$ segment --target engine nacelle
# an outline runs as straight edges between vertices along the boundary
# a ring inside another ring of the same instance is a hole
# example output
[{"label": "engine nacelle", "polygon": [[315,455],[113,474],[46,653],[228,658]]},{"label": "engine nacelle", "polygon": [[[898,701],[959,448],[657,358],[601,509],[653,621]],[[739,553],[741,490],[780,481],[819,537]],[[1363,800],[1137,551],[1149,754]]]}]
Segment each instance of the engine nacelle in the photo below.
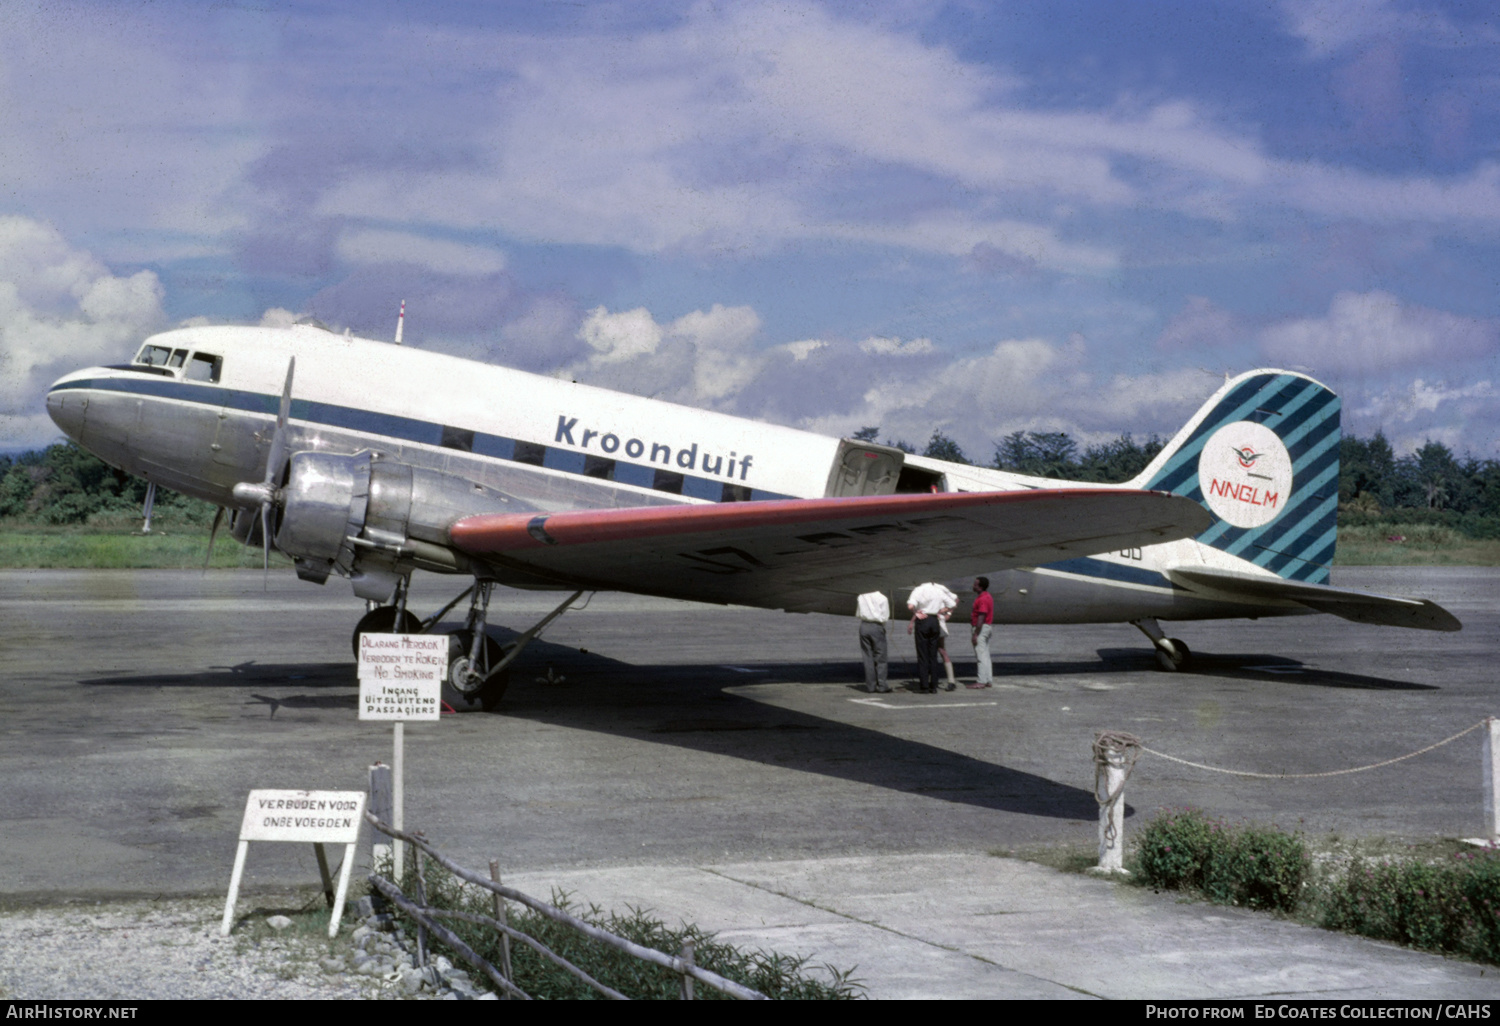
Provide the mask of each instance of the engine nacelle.
[{"label": "engine nacelle", "polygon": [[514,508],[504,495],[467,479],[363,453],[355,456],[303,451],[291,457],[287,479],[280,493],[279,515],[274,534],[276,547],[296,559],[300,577],[317,580],[333,570],[356,579],[356,592],[368,598],[358,586],[362,573],[379,578],[368,590],[389,592],[385,579],[392,580],[398,562],[444,565],[443,559],[452,559],[446,531],[457,520],[480,513],[507,512]]}]

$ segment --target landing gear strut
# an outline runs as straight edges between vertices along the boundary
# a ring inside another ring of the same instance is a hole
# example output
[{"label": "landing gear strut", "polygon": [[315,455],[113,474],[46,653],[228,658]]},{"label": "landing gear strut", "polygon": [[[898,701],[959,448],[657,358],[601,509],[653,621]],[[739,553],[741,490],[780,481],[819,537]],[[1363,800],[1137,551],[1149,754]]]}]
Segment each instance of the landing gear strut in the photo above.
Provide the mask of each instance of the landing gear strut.
[{"label": "landing gear strut", "polygon": [[489,710],[497,706],[508,686],[509,676],[505,649],[485,632],[487,611],[494,582],[479,580],[471,591],[472,597],[465,628],[450,635],[449,666],[442,690],[443,700],[457,712]]},{"label": "landing gear strut", "polygon": [[1130,622],[1143,632],[1154,644],[1158,668],[1168,673],[1187,669],[1191,658],[1191,653],[1186,643],[1179,639],[1167,638],[1155,617],[1148,617]]},{"label": "landing gear strut", "polygon": [[355,628],[352,644],[357,660],[360,633],[427,633],[464,598],[470,598],[470,606],[464,628],[450,634],[448,671],[442,686],[442,701],[457,712],[489,711],[498,705],[508,686],[510,665],[524,647],[584,593],[580,590],[574,593],[510,645],[503,645],[486,634],[487,613],[494,582],[479,580],[431,617],[422,621],[405,609],[410,579],[404,576],[397,585],[394,604],[371,607]]}]

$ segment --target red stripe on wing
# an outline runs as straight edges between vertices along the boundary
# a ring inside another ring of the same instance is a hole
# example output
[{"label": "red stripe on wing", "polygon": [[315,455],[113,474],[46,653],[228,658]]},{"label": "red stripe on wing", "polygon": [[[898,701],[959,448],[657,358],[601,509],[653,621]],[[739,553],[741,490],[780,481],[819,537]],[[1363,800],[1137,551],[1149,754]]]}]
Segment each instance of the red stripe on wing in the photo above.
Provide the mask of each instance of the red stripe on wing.
[{"label": "red stripe on wing", "polygon": [[562,545],[632,540],[653,537],[790,525],[814,525],[822,521],[869,516],[912,516],[1074,497],[1096,496],[1104,500],[1149,493],[1117,489],[1041,489],[1003,492],[914,494],[634,508],[568,511],[549,514],[485,514],[462,519],[449,528],[450,539],[456,547],[472,556]]}]

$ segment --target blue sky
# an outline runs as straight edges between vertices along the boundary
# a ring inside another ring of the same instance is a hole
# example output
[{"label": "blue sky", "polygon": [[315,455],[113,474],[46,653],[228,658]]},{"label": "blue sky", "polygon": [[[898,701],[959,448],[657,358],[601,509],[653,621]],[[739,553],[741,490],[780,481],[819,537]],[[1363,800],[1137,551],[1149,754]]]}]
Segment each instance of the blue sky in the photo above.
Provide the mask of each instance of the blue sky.
[{"label": "blue sky", "polygon": [[750,4],[361,4],[9,3],[0,19],[0,449],[55,439],[40,403],[47,382],[78,364],[120,359],[145,333],[185,322],[280,323],[303,314],[385,338],[405,298],[408,343],[834,434],[870,424],[918,444],[941,428],[981,462],[1010,430],[1069,430],[1082,440],[1173,431],[1228,374],[1264,365],[1307,370],[1344,395],[1346,432],[1384,430],[1401,450],[1434,438],[1484,457],[1500,457],[1500,25],[1488,5],[1383,2]]}]

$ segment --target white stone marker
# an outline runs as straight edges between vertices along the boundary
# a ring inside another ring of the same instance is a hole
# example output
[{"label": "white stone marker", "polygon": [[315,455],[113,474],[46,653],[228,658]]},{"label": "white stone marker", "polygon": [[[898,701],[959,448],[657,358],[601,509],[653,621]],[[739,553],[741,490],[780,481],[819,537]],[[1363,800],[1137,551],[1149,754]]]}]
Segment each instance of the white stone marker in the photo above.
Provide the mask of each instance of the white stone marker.
[{"label": "white stone marker", "polygon": [[1098,845],[1099,859],[1096,871],[1103,873],[1126,873],[1123,864],[1125,803],[1123,796],[1123,789],[1127,775],[1124,752],[1118,749],[1106,749],[1103,776],[1106,795],[1115,795],[1114,800],[1100,804],[1098,830]]},{"label": "white stone marker", "polygon": [[[334,892],[328,936],[336,937],[343,910],[366,800],[365,792],[262,790],[252,790],[247,800],[221,928],[221,935],[229,935],[250,841],[311,842],[315,848],[325,893]],[[330,879],[324,847],[326,843],[345,844],[345,850],[336,891]]]}]

